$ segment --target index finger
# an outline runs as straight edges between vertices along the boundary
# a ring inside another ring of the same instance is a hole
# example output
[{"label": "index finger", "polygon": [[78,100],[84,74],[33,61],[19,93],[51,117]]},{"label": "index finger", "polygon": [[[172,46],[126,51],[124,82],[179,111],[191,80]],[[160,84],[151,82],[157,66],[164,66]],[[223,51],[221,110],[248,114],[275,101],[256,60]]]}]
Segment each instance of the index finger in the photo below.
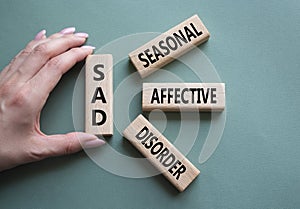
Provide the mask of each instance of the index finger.
[{"label": "index finger", "polygon": [[57,84],[64,73],[65,73],[74,65],[78,62],[82,60],[87,56],[93,52],[94,47],[88,46],[82,46],[84,47],[73,48],[64,53],[57,56],[51,59],[32,79],[26,83],[26,88],[30,88],[31,90],[29,97],[32,98],[33,103],[35,109],[40,110],[43,106],[47,99],[49,94]]},{"label": "index finger", "polygon": [[66,35],[44,42],[36,46],[35,47],[30,54],[24,61],[20,67],[19,66],[18,73],[20,74],[19,79],[20,82],[25,82],[29,80],[52,58],[61,54],[65,52],[71,48],[81,46],[86,40],[89,34],[83,33],[75,33],[77,34]]}]

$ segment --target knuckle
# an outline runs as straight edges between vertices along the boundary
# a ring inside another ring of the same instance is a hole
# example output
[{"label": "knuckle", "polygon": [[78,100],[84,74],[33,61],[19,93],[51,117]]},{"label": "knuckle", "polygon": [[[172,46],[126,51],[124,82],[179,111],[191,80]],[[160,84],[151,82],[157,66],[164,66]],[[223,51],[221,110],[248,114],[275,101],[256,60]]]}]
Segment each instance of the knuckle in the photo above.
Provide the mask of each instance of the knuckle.
[{"label": "knuckle", "polygon": [[66,144],[67,144],[64,151],[64,154],[67,154],[65,155],[73,153],[76,149],[76,145],[73,134],[66,134],[65,136]]},{"label": "knuckle", "polygon": [[20,91],[14,94],[15,95],[10,98],[10,100],[9,105],[18,107],[22,107],[26,106],[30,104],[29,92],[25,90],[21,90],[23,91]]},{"label": "knuckle", "polygon": [[55,68],[55,69],[60,67],[61,65],[61,60],[59,58],[55,57],[56,58],[52,58],[47,64],[47,67],[51,68]]},{"label": "knuckle", "polygon": [[17,57],[15,57],[10,61],[9,65],[11,65],[16,61]]},{"label": "knuckle", "polygon": [[26,45],[25,49],[29,49],[32,50],[33,48],[37,43],[37,41],[33,40],[31,41]]},{"label": "knuckle", "polygon": [[[29,49],[25,49],[21,51],[20,56],[21,57],[27,57],[31,52]],[[15,57],[14,59],[16,59]]]},{"label": "knuckle", "polygon": [[49,54],[49,48],[47,44],[46,43],[42,43],[38,45],[34,48],[34,53],[43,55],[45,56]]},{"label": "knuckle", "polygon": [[12,86],[7,82],[5,83],[3,83],[0,87],[0,93],[1,97],[2,97],[6,96],[10,94],[12,87],[11,89]]}]

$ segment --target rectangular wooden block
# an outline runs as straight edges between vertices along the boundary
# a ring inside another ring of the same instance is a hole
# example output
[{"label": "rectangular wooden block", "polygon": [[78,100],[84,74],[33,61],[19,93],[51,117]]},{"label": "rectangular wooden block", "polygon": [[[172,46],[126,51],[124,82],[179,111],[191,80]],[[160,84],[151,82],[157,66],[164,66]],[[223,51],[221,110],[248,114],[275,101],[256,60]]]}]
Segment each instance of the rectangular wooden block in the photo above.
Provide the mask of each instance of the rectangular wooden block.
[{"label": "rectangular wooden block", "polygon": [[143,83],[142,101],[142,105],[143,111],[150,111],[155,109],[159,109],[163,111],[220,111],[224,110],[225,106],[225,83]]},{"label": "rectangular wooden block", "polygon": [[149,75],[160,68],[177,58],[181,55],[192,49],[196,46],[208,40],[210,35],[207,29],[197,15],[194,15],[171,29],[155,38],[144,45],[133,51],[129,53],[129,57],[140,75],[143,78]]},{"label": "rectangular wooden block", "polygon": [[200,171],[182,154],[142,115],[140,115],[123,131],[123,136],[129,140],[155,167],[181,192],[185,190],[192,181],[199,175]]},{"label": "rectangular wooden block", "polygon": [[113,59],[111,54],[99,54],[97,55],[90,55],[86,58],[85,81],[85,131],[92,134],[99,135],[113,135],[113,70]]}]

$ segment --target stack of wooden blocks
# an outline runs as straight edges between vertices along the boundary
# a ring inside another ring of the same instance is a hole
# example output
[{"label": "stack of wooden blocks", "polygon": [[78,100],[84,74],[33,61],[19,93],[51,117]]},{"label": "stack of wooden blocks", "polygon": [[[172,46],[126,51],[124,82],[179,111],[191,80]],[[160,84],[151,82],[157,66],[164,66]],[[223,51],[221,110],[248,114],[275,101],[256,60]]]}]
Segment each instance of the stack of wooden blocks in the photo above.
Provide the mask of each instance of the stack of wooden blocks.
[{"label": "stack of wooden blocks", "polygon": [[[123,135],[180,191],[184,191],[193,180],[199,175],[200,171],[147,120],[143,115],[140,115],[124,130]],[[142,89],[142,107],[143,111],[150,111],[156,109],[164,111],[223,111],[225,107],[225,87],[224,83],[144,83]],[[140,47],[129,54],[129,57],[140,75],[142,79],[164,66],[196,46],[208,40],[210,35],[207,29],[196,14],[188,19]],[[111,54],[89,55],[86,60],[86,72],[85,76],[86,86],[86,108],[85,129],[87,133],[105,136],[113,135],[113,59]]]}]

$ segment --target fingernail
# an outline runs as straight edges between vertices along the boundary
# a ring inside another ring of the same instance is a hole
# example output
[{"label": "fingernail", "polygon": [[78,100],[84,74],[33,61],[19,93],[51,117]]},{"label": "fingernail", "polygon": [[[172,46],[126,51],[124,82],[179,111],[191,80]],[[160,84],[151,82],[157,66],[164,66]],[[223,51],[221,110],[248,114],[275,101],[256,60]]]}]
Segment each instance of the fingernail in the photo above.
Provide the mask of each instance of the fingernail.
[{"label": "fingernail", "polygon": [[59,33],[64,34],[73,34],[75,32],[76,28],[74,27],[69,27],[67,28],[66,28],[60,31]]},{"label": "fingernail", "polygon": [[89,148],[93,148],[101,146],[105,144],[105,141],[97,138],[97,139],[92,140],[84,142],[82,145],[82,147],[87,149]]},{"label": "fingernail", "polygon": [[97,138],[96,136],[91,134],[85,133],[77,133],[77,136],[83,148],[93,148],[101,146],[101,145],[105,144],[105,141]]},{"label": "fingernail", "polygon": [[86,45],[80,47],[82,48],[91,49],[93,50],[97,47]]},{"label": "fingernail", "polygon": [[88,38],[89,35],[87,33],[79,32],[81,33],[76,33],[73,35],[84,38]]},{"label": "fingernail", "polygon": [[46,37],[45,34],[46,34],[46,30],[41,30],[43,31],[38,32],[34,39],[35,40],[40,40],[45,37]]}]

